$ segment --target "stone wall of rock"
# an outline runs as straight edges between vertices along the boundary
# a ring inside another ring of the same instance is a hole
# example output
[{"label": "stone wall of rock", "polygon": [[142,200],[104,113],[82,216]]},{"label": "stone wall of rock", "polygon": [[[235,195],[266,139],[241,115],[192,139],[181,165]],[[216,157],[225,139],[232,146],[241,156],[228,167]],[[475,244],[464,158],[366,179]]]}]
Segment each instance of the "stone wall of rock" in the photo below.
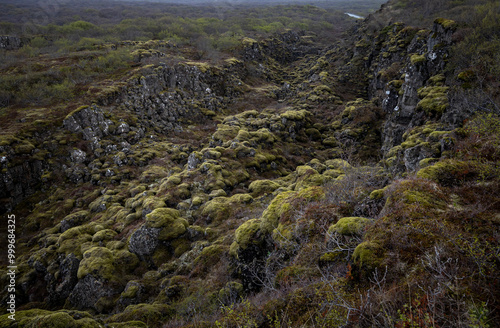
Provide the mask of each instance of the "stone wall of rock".
[{"label": "stone wall of rock", "polygon": [[48,165],[42,161],[25,158],[27,160],[9,167],[7,157],[2,157],[0,160],[2,163],[0,164],[3,168],[0,174],[0,214],[2,213],[9,212],[27,196],[31,195],[39,189],[44,168]]},{"label": "stone wall of rock", "polygon": [[[369,64],[373,77],[369,85],[369,96],[373,99],[377,99],[386,114],[383,130],[382,152],[385,157],[391,149],[403,142],[403,134],[410,129],[423,125],[425,121],[431,118],[437,120],[441,117],[445,117],[450,108],[446,104],[446,100],[438,100],[443,102],[427,109],[423,101],[425,88],[430,92],[440,92],[443,99],[447,99],[445,80],[443,73],[448,54],[448,50],[452,43],[451,36],[455,28],[453,25],[445,27],[442,21],[436,20],[431,31],[405,28],[402,24],[394,24],[383,42],[383,46],[376,50],[370,55],[375,59]],[[411,153],[418,152],[417,157],[428,156],[415,150]],[[415,167],[408,163],[407,168]],[[428,101],[439,101],[433,98]]]},{"label": "stone wall of rock", "polygon": [[10,36],[0,36],[0,49],[11,50],[13,50],[18,49],[22,47],[24,43],[22,39],[18,37]]}]

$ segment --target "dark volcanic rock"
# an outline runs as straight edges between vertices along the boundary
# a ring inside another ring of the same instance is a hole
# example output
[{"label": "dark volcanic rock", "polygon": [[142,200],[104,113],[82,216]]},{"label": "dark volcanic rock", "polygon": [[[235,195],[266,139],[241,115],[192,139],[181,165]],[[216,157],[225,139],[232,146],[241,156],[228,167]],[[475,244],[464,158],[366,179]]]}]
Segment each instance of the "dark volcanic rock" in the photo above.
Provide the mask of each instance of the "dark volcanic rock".
[{"label": "dark volcanic rock", "polygon": [[103,297],[110,296],[114,294],[114,290],[109,286],[101,279],[89,274],[82,279],[80,279],[71,293],[68,299],[71,305],[78,309],[82,310],[87,309],[96,309],[96,303]]}]

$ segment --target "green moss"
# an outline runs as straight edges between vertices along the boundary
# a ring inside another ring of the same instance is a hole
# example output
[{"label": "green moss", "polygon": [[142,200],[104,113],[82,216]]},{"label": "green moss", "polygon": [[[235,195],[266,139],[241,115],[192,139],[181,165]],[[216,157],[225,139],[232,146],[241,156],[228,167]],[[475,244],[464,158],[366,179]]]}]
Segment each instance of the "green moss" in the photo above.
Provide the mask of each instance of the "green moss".
[{"label": "green moss", "polygon": [[418,171],[417,176],[421,178],[432,180],[446,186],[460,185],[467,181],[470,181],[482,175],[489,175],[490,173],[487,167],[479,163],[471,161],[464,161],[452,159],[446,159],[424,168]]},{"label": "green moss", "polygon": [[159,166],[155,165],[151,165],[142,173],[140,178],[141,182],[150,183],[163,178],[167,176],[168,174],[164,167]]},{"label": "green moss", "polygon": [[327,160],[325,163],[326,166],[331,169],[340,170],[345,170],[352,167],[348,162],[342,159],[335,159],[331,160]]},{"label": "green moss", "polygon": [[381,264],[382,256],[383,251],[378,244],[370,241],[365,241],[357,246],[354,251],[352,256],[354,263],[361,267],[371,268],[375,268]]},{"label": "green moss", "polygon": [[106,243],[106,247],[111,250],[118,250],[123,249],[126,245],[125,243],[121,241],[114,240],[112,241],[108,241],[110,242]]},{"label": "green moss", "polygon": [[[168,188],[167,189],[177,185],[181,184],[182,180],[181,176],[178,174],[176,174],[171,176],[163,183],[162,183],[162,187]],[[165,185],[164,187],[163,185],[164,183]]]},{"label": "green moss", "polygon": [[121,295],[122,298],[135,298],[137,295],[139,291],[139,286],[135,285],[130,285]]},{"label": "green moss", "polygon": [[212,159],[218,159],[221,157],[221,153],[220,152],[213,149],[205,149],[202,151],[203,157],[203,158]]},{"label": "green moss", "polygon": [[115,268],[117,268],[117,270],[123,272],[121,273],[132,272],[139,264],[139,260],[137,256],[133,253],[130,252],[126,249],[122,249],[118,250],[114,250],[113,252],[114,262]]},{"label": "green moss", "polygon": [[426,61],[426,57],[425,54],[419,55],[420,54],[415,54],[410,57],[411,64],[412,63],[414,65],[425,62]]},{"label": "green moss", "polygon": [[171,245],[174,249],[174,257],[178,257],[177,258],[183,254],[191,249],[191,242],[188,240],[184,238],[178,238],[176,239],[171,241]]},{"label": "green moss", "polygon": [[109,229],[105,229],[95,233],[92,238],[92,242],[96,243],[101,242],[105,242],[113,239],[117,234],[118,233],[113,230]]},{"label": "green moss", "polygon": [[237,136],[240,129],[238,126],[232,126],[223,124],[219,124],[216,132],[214,133],[212,138],[217,141],[222,141],[222,142],[231,140],[235,138]]},{"label": "green moss", "polygon": [[[75,319],[67,313],[61,312],[49,313],[51,314],[40,315],[33,317],[26,326],[32,327],[49,328],[60,328],[77,327]],[[23,320],[25,322],[29,320]]]},{"label": "green moss", "polygon": [[210,194],[209,195],[210,198],[223,197],[227,196],[227,193],[222,189],[215,189],[217,190],[212,190]]},{"label": "green moss", "polygon": [[322,144],[327,147],[333,148],[338,146],[338,143],[335,137],[327,137],[322,140]]},{"label": "green moss", "polygon": [[158,239],[161,240],[166,241],[171,240],[177,238],[186,232],[186,230],[189,225],[189,224],[186,219],[180,218],[172,222],[167,226],[162,229],[159,234]]},{"label": "green moss", "polygon": [[258,196],[263,195],[263,194],[272,192],[280,187],[281,186],[277,183],[271,180],[254,180],[249,186],[249,190],[254,196]]},{"label": "green moss", "polygon": [[238,299],[243,296],[244,290],[244,288],[242,284],[238,282],[233,281],[229,281],[223,288],[219,290],[218,295],[219,300],[224,304],[229,303],[230,303],[236,299]]},{"label": "green moss", "polygon": [[14,152],[17,154],[31,154],[31,153],[35,148],[35,146],[29,142],[23,140],[23,141],[14,146]]},{"label": "green moss", "polygon": [[361,234],[365,227],[371,220],[366,218],[358,217],[345,217],[340,219],[337,223],[331,226],[328,231],[329,233],[336,232],[342,235],[354,235]]},{"label": "green moss", "polygon": [[442,28],[449,29],[455,29],[459,26],[458,25],[455,21],[448,19],[442,18],[438,18],[433,22],[440,25],[444,27]]},{"label": "green moss", "polygon": [[261,230],[266,233],[271,233],[278,225],[279,218],[289,210],[291,205],[286,201],[296,193],[292,191],[286,191],[288,192],[283,192],[276,196],[263,213],[262,216],[261,226]]},{"label": "green moss", "polygon": [[253,197],[249,194],[235,194],[229,198],[229,202],[232,203],[249,203],[253,201]]},{"label": "green moss", "polygon": [[119,323],[117,322],[112,322],[108,324],[109,327],[118,328],[148,328],[148,325],[145,323],[141,321],[128,321],[126,322]]},{"label": "green moss", "polygon": [[437,86],[442,86],[444,83],[446,79],[444,75],[445,74],[439,74],[434,76],[433,76],[429,78],[428,82],[430,85]]},{"label": "green moss", "polygon": [[470,84],[470,82],[472,82],[476,79],[476,75],[474,71],[469,69],[461,72],[457,75],[457,79],[464,83],[467,86],[471,85]]},{"label": "green moss", "polygon": [[213,67],[209,64],[204,62],[198,62],[188,61],[190,62],[186,62],[186,64],[191,66],[195,66],[203,73],[205,73],[211,69]]},{"label": "green moss", "polygon": [[419,167],[421,168],[424,168],[434,164],[435,163],[436,163],[440,160],[437,158],[424,158],[426,159],[422,159],[419,163]]},{"label": "green moss", "polygon": [[72,213],[64,217],[63,221],[64,220],[73,225],[78,226],[85,222],[89,218],[90,212],[85,210],[81,210],[74,213]]},{"label": "green moss", "polygon": [[417,105],[417,109],[425,111],[428,114],[435,114],[440,115],[448,108],[449,104],[447,95],[448,87],[440,86],[435,87],[424,87],[419,89],[418,92],[419,97],[422,99]]},{"label": "green moss", "polygon": [[399,209],[397,216],[401,219],[405,218],[418,219],[424,219],[433,213],[438,213],[446,208],[448,198],[436,184],[422,179],[410,179],[408,180],[402,180],[392,184],[389,191],[384,209],[388,212],[395,208]]},{"label": "green moss", "polygon": [[69,113],[65,118],[66,119],[70,118],[71,117],[75,114],[81,111],[82,110],[89,108],[91,106],[85,105],[83,106],[81,106],[75,110]]},{"label": "green moss", "polygon": [[373,200],[378,200],[384,198],[385,192],[387,188],[387,187],[384,188],[375,190],[370,193],[369,198]]},{"label": "green moss", "polygon": [[204,193],[203,195],[199,195],[192,197],[191,204],[192,207],[196,208],[198,207],[207,201],[207,197]]},{"label": "green moss", "polygon": [[75,326],[81,328],[100,328],[103,326],[92,318],[83,318],[81,319],[75,320]]},{"label": "green moss", "polygon": [[307,165],[305,165],[296,167],[297,180],[294,186],[294,190],[299,190],[313,186],[319,186],[324,184],[329,178],[329,176],[325,176],[318,173],[318,171]]},{"label": "green moss", "polygon": [[231,246],[230,250],[230,254],[235,257],[236,257],[240,249],[246,249],[249,245],[254,244],[258,242],[258,238],[254,238],[261,228],[261,220],[257,219],[250,219],[239,226],[235,233],[235,240]]},{"label": "green moss", "polygon": [[232,211],[232,207],[229,202],[229,199],[225,197],[216,197],[209,201],[205,204],[202,210],[202,215],[208,217],[212,220],[216,222],[220,222],[220,221],[229,217]]},{"label": "green moss", "polygon": [[164,322],[168,321],[174,315],[175,311],[171,306],[164,304],[144,304],[130,305],[122,312],[114,315],[110,317],[107,321],[108,323],[115,322],[140,321],[148,324],[147,327],[162,327]]},{"label": "green moss", "polygon": [[191,196],[191,193],[189,189],[190,185],[186,183],[182,183],[174,189],[173,194],[173,196],[182,200],[187,199]]},{"label": "green moss", "polygon": [[399,90],[404,82],[404,80],[393,80],[388,84],[391,86],[398,90]]},{"label": "green moss", "polygon": [[82,245],[84,245],[92,240],[92,235],[95,233],[92,225],[85,225],[71,228],[67,230],[59,236],[57,243],[58,247],[58,252],[68,254],[72,253],[76,255],[74,256],[81,257],[82,255]]},{"label": "green moss", "polygon": [[161,228],[165,227],[169,225],[180,217],[179,211],[174,209],[168,208],[159,208],[154,210],[150,213],[146,215],[146,225],[151,228]]},{"label": "green moss", "polygon": [[266,143],[270,144],[275,142],[276,138],[273,133],[272,133],[266,128],[262,128],[254,132],[250,132],[251,140],[252,140],[259,143]]},{"label": "green moss", "polygon": [[341,261],[343,261],[345,256],[344,252],[340,251],[336,252],[335,251],[333,252],[328,252],[321,255],[319,261],[320,263],[325,264]]},{"label": "green moss", "polygon": [[235,139],[239,141],[239,142],[250,141],[251,137],[252,137],[248,130],[242,128],[242,129],[239,130],[237,135],[236,135]]},{"label": "green moss", "polygon": [[230,57],[232,58],[225,59],[226,64],[231,65],[241,64],[242,62],[236,58],[234,57]]},{"label": "green moss", "polygon": [[287,110],[287,111],[281,114],[280,117],[288,120],[297,121],[302,121],[306,120],[311,113],[309,111],[305,110]]},{"label": "green moss", "polygon": [[0,146],[8,146],[14,143],[15,142],[21,142],[19,139],[11,135],[0,135]]},{"label": "green moss", "polygon": [[270,234],[278,225],[279,220],[282,219],[286,220],[286,216],[293,208],[293,206],[298,206],[322,199],[325,194],[323,187],[314,186],[298,191],[289,191],[283,192],[276,196],[263,213],[262,215],[260,228],[265,233]]},{"label": "green moss", "polygon": [[307,165],[302,165],[304,166],[299,166],[296,168],[296,172],[298,176],[309,175],[318,174],[318,172],[314,169],[311,167]]},{"label": "green moss", "polygon": [[227,252],[227,246],[216,244],[203,248],[198,257],[194,260],[194,264],[198,266],[203,266],[207,269],[215,264],[220,261],[221,256]]},{"label": "green moss", "polygon": [[83,255],[83,258],[80,264],[77,275],[80,280],[89,274],[92,274],[100,276],[105,279],[112,280],[114,276],[115,272],[114,263],[114,258],[112,252],[108,249],[104,247],[93,247],[85,252]]},{"label": "green moss", "polygon": [[345,172],[341,170],[334,170],[330,169],[323,172],[323,175],[328,178],[335,179],[339,177],[340,176],[345,174]]}]

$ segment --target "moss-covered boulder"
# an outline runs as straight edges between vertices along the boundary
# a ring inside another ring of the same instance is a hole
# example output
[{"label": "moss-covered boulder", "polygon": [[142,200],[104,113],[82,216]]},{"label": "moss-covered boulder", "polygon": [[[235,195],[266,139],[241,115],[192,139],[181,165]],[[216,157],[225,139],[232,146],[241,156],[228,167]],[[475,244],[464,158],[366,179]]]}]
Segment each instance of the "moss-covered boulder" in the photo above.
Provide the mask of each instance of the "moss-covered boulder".
[{"label": "moss-covered boulder", "polygon": [[238,253],[243,250],[247,249],[251,245],[257,245],[261,243],[260,237],[261,223],[260,219],[250,219],[239,226],[235,233],[235,237],[233,242],[230,248],[230,254],[234,257],[238,257]]},{"label": "moss-covered boulder", "polygon": [[257,180],[252,182],[249,186],[249,191],[255,196],[262,195],[266,193],[272,192],[280,187],[280,185],[274,181],[270,180]]},{"label": "moss-covered boulder", "polygon": [[319,186],[324,184],[329,178],[329,176],[320,174],[317,170],[308,165],[304,165],[302,166],[298,166],[295,173],[297,177],[295,183],[293,184],[294,190],[299,190],[313,186]]},{"label": "moss-covered boulder", "polygon": [[446,159],[435,163],[420,170],[417,174],[418,177],[431,180],[439,183],[445,186],[456,186],[461,185],[467,182],[473,181],[478,178],[485,179],[498,175],[499,171],[492,166],[474,161],[466,161],[454,159]]},{"label": "moss-covered boulder", "polygon": [[72,253],[76,255],[77,257],[81,257],[85,249],[88,248],[91,243],[93,234],[95,233],[94,229],[94,225],[88,224],[90,225],[79,226],[71,228],[67,230],[60,235],[56,244],[59,253],[69,254]]},{"label": "moss-covered boulder", "polygon": [[159,208],[146,215],[146,227],[151,228],[161,229],[159,233],[158,238],[160,240],[166,241],[174,239],[180,236],[185,233],[187,228],[189,225],[186,219],[180,217],[179,211],[174,209],[168,208]]},{"label": "moss-covered boulder", "polygon": [[220,222],[229,218],[234,211],[236,211],[240,207],[248,206],[246,204],[253,202],[253,197],[249,194],[241,193],[243,194],[235,194],[230,197],[216,197],[211,200],[207,202],[203,205],[201,214],[206,217],[208,222]]},{"label": "moss-covered boulder", "polygon": [[349,236],[362,234],[365,227],[371,220],[361,217],[345,217],[338,220],[337,223],[331,226],[328,231],[330,233],[336,232],[336,233]]},{"label": "moss-covered boulder", "polygon": [[67,230],[71,228],[82,224],[87,220],[89,219],[90,212],[85,210],[81,210],[70,214],[65,217],[64,218],[61,222],[61,229],[60,227],[61,232],[65,232]]},{"label": "moss-covered boulder", "polygon": [[146,215],[146,220],[145,220],[147,227],[154,228],[161,228],[168,225],[180,217],[180,214],[178,210],[169,208],[159,208],[150,213]]},{"label": "moss-covered boulder", "polygon": [[206,217],[209,222],[219,222],[223,220],[228,218],[232,212],[232,207],[230,204],[228,197],[216,197],[209,201],[203,206],[201,214]]},{"label": "moss-covered boulder", "polygon": [[92,242],[94,243],[98,243],[102,242],[104,243],[113,239],[117,234],[117,232],[113,230],[109,229],[104,229],[95,233],[92,238]]},{"label": "moss-covered boulder", "polygon": [[79,267],[77,277],[81,279],[89,274],[93,274],[101,277],[105,279],[110,280],[114,278],[115,270],[113,253],[108,249],[104,247],[94,247],[84,252],[82,260]]},{"label": "moss-covered boulder", "polygon": [[279,222],[287,222],[290,218],[289,216],[294,208],[297,208],[311,202],[321,200],[325,194],[324,188],[317,186],[312,187],[306,188],[299,191],[289,191],[283,192],[276,196],[263,213],[260,226],[262,231],[269,234],[277,227]]},{"label": "moss-covered boulder", "polygon": [[383,250],[380,245],[374,242],[366,241],[357,246],[354,251],[352,256],[354,263],[360,267],[363,267],[369,269],[373,269],[377,267],[382,263],[383,255]]},{"label": "moss-covered boulder", "polygon": [[409,179],[407,180],[403,180],[393,184],[387,189],[388,196],[384,208],[388,212],[399,210],[398,215],[401,216],[415,218],[424,217],[428,215],[432,212],[442,210],[446,208],[448,197],[439,187],[437,184],[425,180],[413,179]]},{"label": "moss-covered boulder", "polygon": [[217,263],[221,260],[221,257],[225,256],[228,252],[228,246],[218,244],[214,244],[204,248],[203,249],[198,256],[194,261],[194,269],[192,274],[203,275],[207,272]]}]

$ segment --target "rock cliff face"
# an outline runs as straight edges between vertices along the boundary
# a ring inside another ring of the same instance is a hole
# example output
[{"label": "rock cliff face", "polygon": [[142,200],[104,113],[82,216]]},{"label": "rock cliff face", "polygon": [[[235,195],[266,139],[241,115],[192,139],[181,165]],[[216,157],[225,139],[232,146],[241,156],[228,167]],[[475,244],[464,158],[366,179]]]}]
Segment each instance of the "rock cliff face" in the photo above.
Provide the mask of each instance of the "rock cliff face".
[{"label": "rock cliff face", "polygon": [[8,50],[12,50],[21,48],[22,47],[24,43],[22,39],[17,37],[11,36],[0,36],[0,49]]},{"label": "rock cliff face", "polygon": [[[451,119],[453,110],[450,106],[447,92],[446,79],[443,73],[448,58],[449,48],[452,44],[451,36],[457,27],[452,22],[439,19],[434,23],[432,30],[418,29],[398,23],[385,27],[374,42],[370,43],[365,37],[358,40],[355,45],[356,49],[350,63],[363,58],[368,60],[363,63],[369,69],[368,86],[368,95],[371,100],[383,109],[385,117],[381,131],[382,135],[381,154],[387,158],[391,158],[392,163],[400,171],[413,171],[419,167],[418,163],[424,159],[439,156],[434,150],[418,145],[409,148],[403,147],[395,148],[405,142],[409,131],[425,124],[429,121],[441,122],[444,130],[450,130],[455,126],[452,122],[458,123],[458,118]],[[467,113],[462,113],[463,120]]]},{"label": "rock cliff face", "polygon": [[[396,63],[404,62],[404,66],[399,70],[391,73],[401,77],[397,80],[388,81],[383,88],[373,88],[372,93],[384,94],[387,96],[382,99],[382,107],[388,115],[383,129],[384,137],[382,149],[385,156],[392,147],[402,144],[402,137],[405,132],[413,127],[422,125],[425,119],[433,115],[440,116],[442,112],[427,110],[418,106],[422,99],[419,95],[419,90],[425,86],[430,86],[436,83],[435,80],[428,80],[432,77],[436,78],[444,69],[448,53],[448,49],[451,44],[451,37],[454,27],[445,28],[437,21],[430,32],[418,31],[406,49],[402,49],[407,56],[396,55],[380,61],[374,71],[374,75],[380,77],[382,70],[386,70]],[[389,49],[383,49],[380,51],[389,51]],[[439,82],[443,82],[444,76],[442,78]]]},{"label": "rock cliff face", "polygon": [[28,160],[22,163],[11,165],[13,166],[8,166],[9,161],[7,156],[3,156],[3,167],[1,175],[2,180],[0,182],[0,199],[3,199],[0,203],[0,213],[9,212],[26,197],[31,195],[36,191],[40,189],[41,179],[44,167],[46,167],[46,163],[40,160]]}]

